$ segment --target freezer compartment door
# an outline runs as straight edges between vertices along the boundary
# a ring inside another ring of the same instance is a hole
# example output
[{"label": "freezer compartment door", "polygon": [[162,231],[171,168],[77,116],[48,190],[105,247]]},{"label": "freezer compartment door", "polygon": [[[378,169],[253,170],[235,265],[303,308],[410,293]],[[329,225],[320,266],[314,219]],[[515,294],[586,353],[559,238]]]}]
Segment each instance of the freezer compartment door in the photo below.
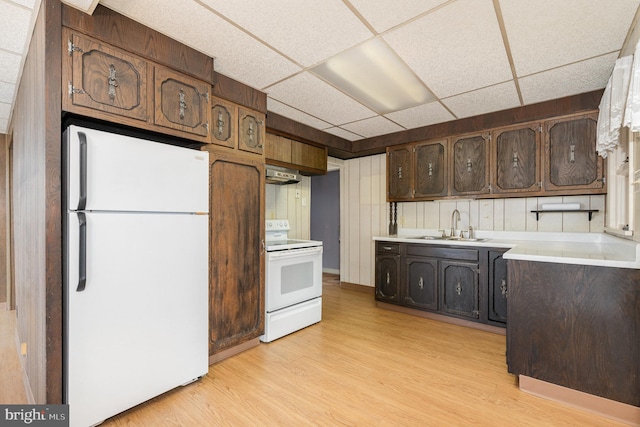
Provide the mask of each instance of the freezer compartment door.
[{"label": "freezer compartment door", "polygon": [[[208,216],[180,214],[70,213],[66,217],[67,229],[65,276],[65,387],[66,401],[70,406],[71,426],[86,426],[94,424],[207,373],[208,367]],[[82,215],[86,225],[80,224]]]},{"label": "freezer compartment door", "polygon": [[208,212],[208,175],[209,165],[207,152],[169,145],[76,126],[68,126],[64,136],[64,148],[66,196],[66,207],[71,210],[149,211],[178,212]]}]

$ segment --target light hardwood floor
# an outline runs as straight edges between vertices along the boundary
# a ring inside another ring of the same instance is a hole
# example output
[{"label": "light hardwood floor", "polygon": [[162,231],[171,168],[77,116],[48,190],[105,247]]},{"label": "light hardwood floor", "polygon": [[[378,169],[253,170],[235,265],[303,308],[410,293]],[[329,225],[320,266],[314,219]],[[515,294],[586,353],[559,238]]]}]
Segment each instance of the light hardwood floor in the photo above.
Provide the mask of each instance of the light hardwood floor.
[{"label": "light hardwood floor", "polygon": [[104,427],[135,426],[400,426],[623,426],[610,420],[519,392],[515,377],[507,373],[505,358],[505,337],[494,334],[376,308],[372,294],[338,288],[334,277],[325,277],[323,319],[320,323],[270,343],[261,345],[210,367],[208,375],[198,382],[168,393],[105,422]]},{"label": "light hardwood floor", "polygon": [[168,426],[489,426],[495,427],[510,426],[624,426],[610,420],[520,392],[515,377],[507,373],[505,361],[505,336],[376,308],[372,294],[338,288],[335,278],[326,277],[323,301],[323,319],[320,323],[270,343],[261,345],[210,367],[208,375],[199,381],[172,391],[106,421],[103,427]]}]

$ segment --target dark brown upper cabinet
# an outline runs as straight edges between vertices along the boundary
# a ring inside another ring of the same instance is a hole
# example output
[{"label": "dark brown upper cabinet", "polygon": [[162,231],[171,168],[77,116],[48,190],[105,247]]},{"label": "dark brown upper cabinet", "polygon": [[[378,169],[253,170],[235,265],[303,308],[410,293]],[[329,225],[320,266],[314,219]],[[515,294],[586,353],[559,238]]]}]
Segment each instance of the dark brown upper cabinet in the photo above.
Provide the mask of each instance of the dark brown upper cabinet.
[{"label": "dark brown upper cabinet", "polygon": [[451,138],[451,169],[452,173],[451,182],[451,195],[458,196],[477,195],[489,193],[490,189],[489,158],[489,135],[485,133]]},{"label": "dark brown upper cabinet", "polygon": [[602,158],[597,155],[596,148],[597,114],[587,114],[556,119],[546,121],[544,125],[545,137],[544,189],[552,191],[577,190],[600,190],[604,192],[605,185],[604,180],[604,163]]},{"label": "dark brown upper cabinet", "polygon": [[413,156],[412,154],[413,146],[404,146],[387,150],[387,172],[388,178],[387,186],[388,200],[395,201],[411,200],[413,196]]},{"label": "dark brown upper cabinet", "polygon": [[264,143],[266,136],[265,115],[261,113],[240,107],[238,109],[239,130],[238,141],[238,149],[248,152],[262,155],[264,151]]},{"label": "dark brown upper cabinet", "polygon": [[492,133],[491,149],[492,193],[514,193],[537,192],[541,190],[540,166],[541,156],[541,125],[537,123],[527,125],[495,130]]},{"label": "dark brown upper cabinet", "polygon": [[211,143],[231,148],[236,148],[238,137],[238,110],[237,105],[212,96],[211,101],[212,116],[211,114]]},{"label": "dark brown upper cabinet", "polygon": [[414,163],[413,167],[415,171],[414,178],[415,193],[412,195],[416,198],[425,198],[446,196],[448,192],[447,171],[446,167],[448,158],[447,145],[447,140],[416,144],[413,149]]},{"label": "dark brown upper cabinet", "polygon": [[156,66],[154,70],[154,120],[156,124],[191,134],[208,143],[209,131],[209,99],[210,85],[206,83],[189,77],[164,67]]},{"label": "dark brown upper cabinet", "polygon": [[63,108],[68,111],[74,111],[102,118],[111,114],[144,122],[148,120],[147,107],[147,83],[148,63],[141,58],[86,36],[66,30],[64,34],[65,52],[63,66],[63,87],[68,90],[63,95]]}]

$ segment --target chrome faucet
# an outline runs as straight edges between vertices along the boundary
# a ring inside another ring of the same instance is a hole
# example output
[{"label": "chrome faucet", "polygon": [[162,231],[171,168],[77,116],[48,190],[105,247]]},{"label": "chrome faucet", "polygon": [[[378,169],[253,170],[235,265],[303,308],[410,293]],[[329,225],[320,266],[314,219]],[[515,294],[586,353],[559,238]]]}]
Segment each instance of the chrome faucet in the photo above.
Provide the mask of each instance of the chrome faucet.
[{"label": "chrome faucet", "polygon": [[[458,210],[459,209],[454,209],[451,216],[451,226],[450,235],[452,238],[455,234],[455,229],[457,226],[457,220],[458,222],[460,219],[460,214]],[[457,219],[455,219],[454,218],[456,215],[457,213]],[[454,223],[454,219],[456,221],[456,223]]]}]

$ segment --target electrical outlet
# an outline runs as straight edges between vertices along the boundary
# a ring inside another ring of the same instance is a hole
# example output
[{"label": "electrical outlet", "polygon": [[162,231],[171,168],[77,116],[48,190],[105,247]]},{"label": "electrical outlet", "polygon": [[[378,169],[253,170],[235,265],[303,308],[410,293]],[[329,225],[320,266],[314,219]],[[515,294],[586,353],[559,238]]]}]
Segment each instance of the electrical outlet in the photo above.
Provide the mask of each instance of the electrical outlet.
[{"label": "electrical outlet", "polygon": [[23,343],[21,343],[21,354],[22,356],[26,356],[27,352],[27,343],[25,342]]},{"label": "electrical outlet", "polygon": [[302,198],[301,203],[301,204],[304,208],[307,204],[307,200],[306,198]]},{"label": "electrical outlet", "polygon": [[301,197],[301,191],[298,189],[296,189],[295,192],[295,198],[298,199]]}]

